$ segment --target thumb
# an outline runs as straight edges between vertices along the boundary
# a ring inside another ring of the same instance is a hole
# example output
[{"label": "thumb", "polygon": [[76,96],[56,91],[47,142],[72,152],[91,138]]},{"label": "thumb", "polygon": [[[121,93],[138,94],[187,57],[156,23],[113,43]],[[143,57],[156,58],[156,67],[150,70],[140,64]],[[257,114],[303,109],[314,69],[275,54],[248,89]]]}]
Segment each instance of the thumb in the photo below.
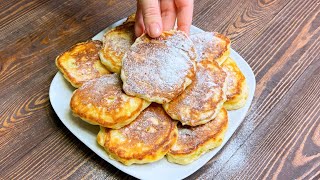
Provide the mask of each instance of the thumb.
[{"label": "thumb", "polygon": [[139,0],[139,4],[142,11],[142,12],[144,23],[146,30],[147,33],[150,37],[155,38],[160,36],[162,32],[162,21],[161,17],[160,8],[158,0]]}]

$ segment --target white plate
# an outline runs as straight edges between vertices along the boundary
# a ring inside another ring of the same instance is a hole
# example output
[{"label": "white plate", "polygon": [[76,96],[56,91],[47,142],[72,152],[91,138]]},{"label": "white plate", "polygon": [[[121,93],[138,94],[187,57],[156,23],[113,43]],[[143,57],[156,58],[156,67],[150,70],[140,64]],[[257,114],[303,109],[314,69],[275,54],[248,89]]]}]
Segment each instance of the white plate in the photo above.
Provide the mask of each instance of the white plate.
[{"label": "white plate", "polygon": [[[72,94],[75,89],[65,80],[60,72],[57,73],[52,81],[49,94],[51,103],[53,108],[60,119],[69,130],[81,141],[93,151],[102,158],[120,170],[137,178],[142,179],[182,179],[192,174],[200,168],[219,152],[219,151],[226,143],[239,126],[245,117],[252,102],[256,84],[255,77],[251,69],[244,59],[237,53],[233,50],[231,50],[231,56],[236,62],[246,78],[250,89],[248,99],[245,107],[234,111],[229,111],[229,127],[225,135],[225,137],[221,146],[203,155],[196,161],[188,165],[179,165],[168,162],[165,158],[157,162],[141,165],[136,165],[126,166],[114,160],[110,159],[104,149],[97,144],[96,140],[96,136],[99,130],[98,126],[88,124],[79,119],[72,116],[69,104]],[[120,20],[109,27],[92,38],[96,40],[101,40],[105,31],[113,27],[121,24],[125,20]],[[204,31],[196,27],[192,26],[191,29],[191,34],[194,33]]]}]

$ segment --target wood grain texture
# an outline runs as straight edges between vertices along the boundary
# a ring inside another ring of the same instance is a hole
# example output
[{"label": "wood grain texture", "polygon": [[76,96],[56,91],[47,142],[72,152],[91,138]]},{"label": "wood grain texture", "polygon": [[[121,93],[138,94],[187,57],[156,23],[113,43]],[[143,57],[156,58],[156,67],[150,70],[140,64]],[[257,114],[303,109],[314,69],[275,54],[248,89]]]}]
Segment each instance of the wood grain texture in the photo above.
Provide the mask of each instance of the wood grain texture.
[{"label": "wood grain texture", "polygon": [[[273,0],[200,0],[195,2],[194,25],[209,31],[219,31],[231,37],[232,45],[247,61],[254,71],[257,81],[257,87],[254,102],[248,115],[244,122],[220,153],[199,170],[189,177],[189,179],[320,179],[320,28],[320,0],[314,0]],[[74,1],[16,0],[8,1],[0,0],[0,150],[0,178],[11,179],[132,179],[132,177],[121,172],[103,160],[84,145],[64,127],[51,108],[48,96],[49,85],[57,70],[54,64],[55,57],[75,43],[88,39],[112,23],[132,13],[135,9],[135,3],[129,0],[124,1],[104,0]]]}]

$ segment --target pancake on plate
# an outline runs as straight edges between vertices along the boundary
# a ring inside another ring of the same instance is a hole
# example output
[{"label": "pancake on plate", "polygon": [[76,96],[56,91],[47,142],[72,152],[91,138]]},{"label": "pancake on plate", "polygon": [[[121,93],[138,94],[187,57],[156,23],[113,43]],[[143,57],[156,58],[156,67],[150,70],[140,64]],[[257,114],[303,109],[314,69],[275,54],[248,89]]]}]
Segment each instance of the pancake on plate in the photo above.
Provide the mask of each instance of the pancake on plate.
[{"label": "pancake on plate", "polygon": [[220,65],[229,57],[230,53],[230,39],[225,36],[216,32],[201,32],[191,35],[190,34],[190,38],[193,42],[196,48],[197,54],[198,54],[197,61],[200,61],[207,58],[215,60]]},{"label": "pancake on plate", "polygon": [[150,105],[150,103],[142,99],[135,97],[129,96],[122,92],[122,84],[121,80],[117,74],[109,74],[98,78],[94,79],[87,82],[73,93],[70,104],[70,107],[74,115],[79,117],[83,120],[91,124],[98,125],[109,128],[118,129],[128,124],[134,120],[144,109]]},{"label": "pancake on plate", "polygon": [[68,50],[60,55],[56,59],[56,65],[66,79],[76,88],[80,87],[83,83],[87,81],[101,76],[110,73],[101,63],[99,58],[98,53],[102,46],[102,42],[95,40],[89,40],[89,41],[76,44]]},{"label": "pancake on plate", "polygon": [[125,22],[125,23],[110,30],[105,33],[103,39],[103,47],[99,54],[102,63],[106,66],[109,71],[114,72],[119,74],[121,69],[122,59],[125,53],[129,50],[130,46],[134,43],[135,39],[135,37],[134,26],[135,22],[128,19],[128,22]]},{"label": "pancake on plate", "polygon": [[138,38],[124,57],[122,63],[121,78],[123,81],[123,90],[129,95],[136,96],[152,102],[156,102],[161,104],[169,102],[183,92],[186,87],[190,85],[195,75],[195,63],[196,55],[193,43],[191,41],[184,32],[171,30],[169,31],[163,32],[159,38],[153,39],[145,34]]},{"label": "pancake on plate", "polygon": [[223,70],[227,73],[227,89],[226,93],[227,97],[227,101],[224,103],[224,107],[228,110],[234,110],[242,108],[246,103],[246,102],[248,95],[248,88],[245,77],[237,65],[235,61],[230,58],[228,58],[222,65]]},{"label": "pancake on plate", "polygon": [[165,155],[170,149],[177,140],[177,129],[176,122],[171,119],[165,112],[161,106],[157,104],[152,104],[147,108],[130,124],[120,129],[116,130],[109,129],[101,127],[97,137],[97,141],[106,151],[110,157],[126,165],[130,165],[134,163],[141,164],[153,162],[162,159]]},{"label": "pancake on plate", "polygon": [[178,120],[184,125],[196,126],[202,124],[204,124],[211,120],[215,118],[220,111],[226,99],[226,79],[227,75],[218,64],[214,61],[206,59],[201,61],[197,63],[196,77],[190,86],[187,87],[185,91],[176,98],[168,103],[164,104],[163,106],[165,110],[173,119]]},{"label": "pancake on plate", "polygon": [[167,155],[167,158],[169,162],[180,164],[188,164],[198,159],[202,155],[212,149],[220,146],[223,140],[226,131],[228,126],[228,115],[226,110],[223,107],[215,119],[205,124],[198,126],[193,127],[189,126],[183,126],[180,124],[178,124],[178,140],[170,150]]}]

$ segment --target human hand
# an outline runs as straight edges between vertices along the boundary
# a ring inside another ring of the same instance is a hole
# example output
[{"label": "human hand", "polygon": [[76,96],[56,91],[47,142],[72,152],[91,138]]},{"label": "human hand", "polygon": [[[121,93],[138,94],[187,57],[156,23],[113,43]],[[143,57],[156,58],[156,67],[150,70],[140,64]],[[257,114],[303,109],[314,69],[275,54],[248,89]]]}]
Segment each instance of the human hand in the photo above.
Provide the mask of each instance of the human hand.
[{"label": "human hand", "polygon": [[145,32],[151,37],[155,38],[160,36],[162,32],[173,29],[176,20],[177,18],[177,24],[178,30],[185,31],[188,35],[191,26],[193,10],[193,0],[137,0],[137,7],[135,29],[135,33],[138,38],[141,35]]}]

